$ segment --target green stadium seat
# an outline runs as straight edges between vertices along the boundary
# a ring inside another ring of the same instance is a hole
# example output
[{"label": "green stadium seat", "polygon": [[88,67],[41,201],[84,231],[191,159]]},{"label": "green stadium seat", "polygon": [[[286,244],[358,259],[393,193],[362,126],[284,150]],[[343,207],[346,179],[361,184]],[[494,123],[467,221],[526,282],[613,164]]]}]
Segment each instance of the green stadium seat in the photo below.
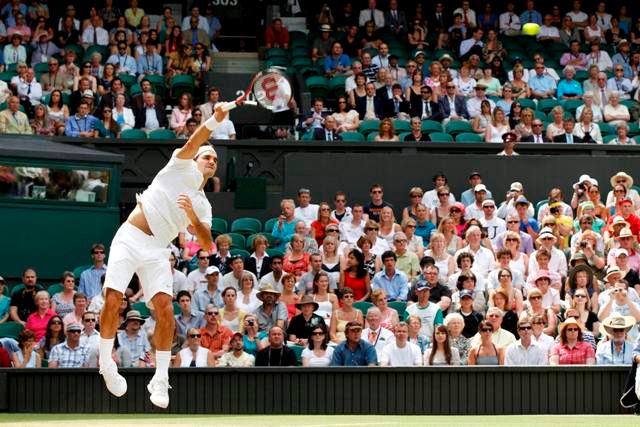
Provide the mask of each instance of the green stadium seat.
[{"label": "green stadium seat", "polygon": [[121,132],[120,137],[120,139],[147,139],[147,134],[143,130],[137,129],[129,129]]},{"label": "green stadium seat", "polygon": [[239,233],[245,235],[249,235],[259,233],[262,225],[261,221],[255,218],[245,217],[247,218],[239,218],[235,220],[231,223],[231,232]]},{"label": "green stadium seat", "polygon": [[575,115],[576,110],[579,106],[583,105],[583,101],[581,100],[567,100],[565,101],[564,102],[563,107],[565,111],[568,111]]},{"label": "green stadium seat", "polygon": [[537,110],[545,113],[549,113],[554,107],[560,105],[559,101],[555,99],[540,99],[538,102],[537,106]]},{"label": "green stadium seat", "polygon": [[179,304],[177,302],[173,302],[173,307],[174,315],[178,315],[181,314],[181,310]]},{"label": "green stadium seat", "polygon": [[232,241],[231,246],[232,248],[243,249],[246,247],[246,240],[244,236],[244,235],[237,233],[229,232],[231,233],[226,233],[231,239]]},{"label": "green stadium seat", "polygon": [[4,323],[0,324],[0,338],[11,338],[16,339],[20,333],[24,329],[23,325],[17,322],[9,321]]},{"label": "green stadium seat", "polygon": [[119,76],[118,77],[122,82],[125,87],[129,88],[138,82],[136,77],[127,73],[121,73],[117,75]]},{"label": "green stadium seat", "polygon": [[601,122],[598,124],[602,136],[609,135],[615,135],[616,131],[615,127],[607,123]]},{"label": "green stadium seat", "polygon": [[625,106],[630,110],[636,107],[638,107],[638,103],[634,100],[633,99],[629,99],[627,100],[621,100],[620,103],[621,104]]},{"label": "green stadium seat", "polygon": [[129,89],[128,87],[129,95],[132,98],[138,95],[140,95],[142,94],[142,90],[139,84],[135,83],[137,84],[133,84]]},{"label": "green stadium seat", "polygon": [[329,89],[329,80],[322,76],[312,76],[306,79],[306,88],[310,91],[312,99],[326,99]]},{"label": "green stadium seat", "polygon": [[353,302],[353,307],[360,310],[363,314],[365,317],[369,308],[370,308],[374,306],[372,303],[364,301]]},{"label": "green stadium seat", "polygon": [[288,58],[289,56],[289,52],[287,49],[279,48],[271,48],[266,50],[266,59],[279,58]]},{"label": "green stadium seat", "polygon": [[[9,107],[8,106],[7,102],[3,102],[5,103],[0,104],[0,111],[5,110]],[[19,111],[23,112],[24,114],[25,110],[22,104],[19,105],[19,106]]]},{"label": "green stadium seat", "polygon": [[290,62],[288,57],[275,57],[268,59],[264,62],[264,67],[266,68],[277,67],[288,67],[290,66]]},{"label": "green stadium seat", "polygon": [[470,122],[456,120],[448,121],[445,131],[449,134],[453,136],[459,133],[473,132],[472,126]]},{"label": "green stadium seat", "polygon": [[[66,45],[64,48],[65,53],[70,50],[74,51],[76,55],[76,61],[80,61],[84,58],[85,50],[82,46],[78,45]],[[104,58],[105,62],[108,58]]]},{"label": "green stadium seat", "polygon": [[313,141],[314,139],[314,133],[311,131],[307,131],[307,132],[303,134],[301,140],[304,141]]},{"label": "green stadium seat", "polygon": [[58,293],[63,291],[64,289],[63,285],[59,283],[57,283],[49,286],[48,285],[47,291],[49,292],[50,296],[52,296]]},{"label": "green stadium seat", "polygon": [[526,108],[530,108],[535,111],[536,109],[536,105],[534,101],[530,99],[524,98],[520,99],[518,99],[518,101],[523,109]]},{"label": "green stadium seat", "polygon": [[268,242],[268,247],[271,247],[275,245],[275,241],[276,241],[275,237],[270,233],[260,232],[262,233],[259,233],[253,234],[247,237],[246,244],[246,248],[249,252],[253,252],[253,243],[256,237],[260,235],[266,238]]},{"label": "green stadium seat", "polygon": [[137,302],[132,305],[132,309],[135,310],[139,311],[141,315],[143,318],[147,318],[151,316],[150,310],[147,306],[145,302]]},{"label": "green stadium seat", "polygon": [[454,137],[456,142],[469,143],[479,143],[484,142],[484,140],[482,136],[472,132],[466,132],[458,134]]},{"label": "green stadium seat", "polygon": [[407,304],[406,302],[402,301],[392,301],[388,303],[388,306],[393,309],[398,313],[399,319],[400,321],[404,321],[404,316]]},{"label": "green stadium seat", "polygon": [[576,73],[573,79],[581,83],[588,79],[589,79],[589,75],[588,71],[584,70],[576,70]]},{"label": "green stadium seat", "polygon": [[368,142],[374,142],[375,138],[379,135],[379,132],[375,131],[376,132],[372,132],[367,135],[366,140]]},{"label": "green stadium seat", "polygon": [[298,366],[302,366],[302,353],[305,348],[304,346],[300,345],[294,345],[288,345],[288,347],[294,352],[296,359],[297,364]]},{"label": "green stadium seat", "polygon": [[421,124],[421,132],[442,132],[443,129],[441,123],[431,120],[423,120]]},{"label": "green stadium seat", "polygon": [[275,249],[271,248],[267,248],[266,251],[266,252],[270,257],[277,256],[284,256],[284,254],[282,251]]},{"label": "green stadium seat", "polygon": [[534,117],[544,122],[545,121],[547,120],[547,116],[544,111],[535,110],[534,113]]},{"label": "green stadium seat", "polygon": [[364,136],[359,132],[343,132],[339,135],[341,135],[343,141],[358,142],[366,141],[365,140]]},{"label": "green stadium seat", "polygon": [[605,144],[609,144],[611,140],[615,139],[618,136],[616,135],[605,135],[607,136],[603,136],[603,143]]},{"label": "green stadium seat", "polygon": [[37,64],[33,67],[35,72],[38,74],[47,73],[48,71],[48,65],[45,61],[44,63],[39,63]]},{"label": "green stadium seat", "polygon": [[86,270],[90,269],[93,266],[91,265],[81,265],[83,266],[78,266],[76,267],[72,270],[73,274],[77,281],[79,281],[81,274]]},{"label": "green stadium seat", "polygon": [[453,142],[454,140],[453,136],[447,133],[443,132],[433,132],[429,134],[429,135],[432,142]]},{"label": "green stadium seat", "polygon": [[309,68],[313,66],[313,64],[312,60],[308,57],[308,52],[306,57],[293,57],[289,65],[298,71],[303,70],[301,69]]},{"label": "green stadium seat", "polygon": [[167,129],[156,129],[151,131],[148,135],[148,139],[165,140],[173,140],[177,139],[177,137],[175,133],[171,130]]},{"label": "green stadium seat", "polygon": [[328,85],[329,92],[333,98],[337,98],[341,96],[345,95],[345,86],[346,76],[335,76],[329,80]]},{"label": "green stadium seat", "polygon": [[214,217],[212,220],[212,224],[211,228],[212,234],[215,237],[228,232],[228,224],[226,220],[225,219],[219,218]]},{"label": "green stadium seat", "polygon": [[411,132],[411,129],[410,122],[406,120],[393,120],[394,128],[395,128],[395,132],[398,136],[401,133],[407,132]]},{"label": "green stadium seat", "polygon": [[398,135],[400,141],[404,142],[404,138],[412,133],[410,132],[403,132]]},{"label": "green stadium seat", "polygon": [[278,218],[276,217],[277,218],[272,218],[266,221],[265,221],[263,229],[264,232],[270,233],[273,231],[274,225],[278,222]]},{"label": "green stadium seat", "polygon": [[294,47],[291,50],[291,58],[294,59],[300,58],[301,59],[307,59],[311,62],[310,55],[310,50],[305,41],[305,44]]},{"label": "green stadium seat", "polygon": [[631,136],[635,136],[640,134],[640,127],[638,123],[630,123],[629,126],[629,135]]},{"label": "green stadium seat", "polygon": [[17,75],[15,72],[7,71],[0,73],[0,80],[6,82],[4,83],[9,83],[13,77]]},{"label": "green stadium seat", "polygon": [[538,214],[541,208],[544,204],[548,203],[548,199],[544,199],[536,203],[535,208],[535,212],[534,217],[537,218],[538,216]]},{"label": "green stadium seat", "polygon": [[105,63],[109,56],[109,47],[100,45],[90,45],[87,49],[83,57],[83,61],[90,61],[91,55],[95,52],[100,53],[101,57],[100,63],[103,64]]},{"label": "green stadium seat", "polygon": [[154,92],[158,95],[164,98],[166,93],[166,81],[163,75],[155,75],[151,74],[144,76],[152,85]]},{"label": "green stadium seat", "polygon": [[171,78],[170,82],[171,96],[176,99],[180,97],[183,93],[193,94],[195,90],[195,80],[193,76],[184,74],[182,75],[176,75]]},{"label": "green stadium seat", "polygon": [[233,248],[229,251],[232,256],[239,255],[243,257],[243,258],[247,258],[250,256],[250,252],[244,249],[234,248]]},{"label": "green stadium seat", "polygon": [[362,135],[366,137],[369,133],[373,132],[377,132],[379,129],[380,121],[378,120],[362,120],[359,127],[359,131]]},{"label": "green stadium seat", "polygon": [[637,143],[635,144],[640,145],[640,135],[633,137],[633,140]]}]

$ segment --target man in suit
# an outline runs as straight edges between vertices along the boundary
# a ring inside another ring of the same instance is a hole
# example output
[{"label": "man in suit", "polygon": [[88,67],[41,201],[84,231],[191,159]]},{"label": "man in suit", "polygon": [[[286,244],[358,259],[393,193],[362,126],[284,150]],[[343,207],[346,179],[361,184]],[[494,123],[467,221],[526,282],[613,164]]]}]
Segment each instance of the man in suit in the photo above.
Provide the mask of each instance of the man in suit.
[{"label": "man in suit", "polygon": [[330,115],[325,118],[324,123],[324,127],[315,128],[313,132],[313,140],[318,140],[333,141],[342,140],[342,138],[337,132],[337,124],[336,119]]},{"label": "man in suit", "polygon": [[155,103],[155,97],[152,93],[148,92],[143,95],[144,104],[143,108],[138,109],[134,112],[135,116],[135,128],[149,131],[161,128],[167,128],[167,117],[163,109]]},{"label": "man in suit", "polygon": [[27,115],[19,110],[20,104],[19,98],[16,96],[12,96],[8,98],[8,108],[0,112],[0,133],[7,134],[33,134]]},{"label": "man in suit", "polygon": [[581,138],[573,135],[573,131],[575,124],[575,120],[571,116],[563,121],[563,126],[565,133],[561,135],[557,135],[553,137],[553,142],[564,143],[578,143],[583,142]]},{"label": "man in suit", "polygon": [[549,138],[547,138],[545,134],[543,134],[544,127],[542,121],[539,119],[534,119],[532,124],[532,128],[533,134],[521,138],[521,142],[542,143],[547,142],[551,142]]},{"label": "man in suit", "polygon": [[599,72],[597,80],[597,86],[592,90],[593,96],[593,102],[603,111],[607,105],[612,92],[607,85],[607,75],[603,72]]},{"label": "man in suit", "polygon": [[405,119],[409,117],[410,113],[410,103],[404,99],[402,88],[399,83],[394,83],[392,86],[392,97],[386,100],[384,106],[384,117],[397,118]]},{"label": "man in suit", "polygon": [[386,26],[388,27],[390,32],[396,35],[400,35],[407,32],[407,23],[405,13],[406,12],[398,10],[398,0],[389,0],[389,11],[384,13],[384,17]]},{"label": "man in suit", "polygon": [[425,131],[424,134],[421,130],[421,120],[417,117],[413,117],[411,120],[411,133],[410,133],[404,137],[404,142],[431,141],[429,136]]},{"label": "man in suit", "polygon": [[446,33],[448,29],[452,24],[451,13],[447,13],[442,2],[435,3],[435,10],[427,15],[428,28],[431,29],[437,33]]},{"label": "man in suit", "polygon": [[76,113],[79,104],[82,98],[86,95],[87,91],[91,93],[93,98],[96,98],[95,93],[91,91],[91,80],[87,77],[81,77],[78,86],[78,90],[71,93],[69,100],[70,105],[69,106],[70,114],[72,115]]},{"label": "man in suit", "polygon": [[422,98],[420,102],[412,105],[413,110],[410,114],[414,117],[418,117],[422,120],[432,120],[442,122],[443,116],[438,103],[434,102],[432,99],[432,88],[426,85],[422,85],[421,92]]},{"label": "man in suit", "polygon": [[[151,83],[148,79],[144,78],[140,81],[140,86],[142,90],[142,93],[136,95],[131,98],[130,103],[132,109],[141,109],[144,105],[144,94],[148,92],[153,94],[153,87]],[[160,96],[156,94],[155,97],[155,103],[160,108],[164,110],[164,106],[162,100]],[[212,114],[205,115],[203,111],[202,121],[206,121]],[[202,111],[201,105],[200,110]]]},{"label": "man in suit", "polygon": [[461,95],[456,95],[456,87],[455,82],[451,81],[446,84],[446,95],[439,98],[439,107],[443,117],[443,123],[447,123],[451,120],[459,120],[468,121],[470,118],[467,108],[465,97]]},{"label": "man in suit", "polygon": [[394,78],[383,70],[384,76],[383,74],[384,79],[383,81],[384,85],[380,87],[376,90],[376,95],[385,103],[393,97],[393,90]]},{"label": "man in suit", "polygon": [[[117,77],[112,80],[111,91],[107,93],[101,98],[99,108],[100,110],[107,106],[112,108],[115,107],[115,98],[118,93],[125,93],[124,87],[121,80]],[[128,105],[128,98],[127,103]]]},{"label": "man in suit", "polygon": [[384,114],[384,109],[382,100],[376,95],[376,90],[375,83],[370,82],[366,84],[366,96],[361,98],[356,98],[356,110],[359,114],[361,120],[370,120],[383,118]]},{"label": "man in suit", "polygon": [[198,17],[191,16],[190,21],[190,28],[182,32],[183,39],[186,44],[190,44],[194,46],[198,43],[201,43],[209,49],[211,44],[209,37],[206,31],[199,28],[199,21]]},{"label": "man in suit", "polygon": [[360,10],[359,19],[359,26],[364,27],[367,21],[374,21],[376,30],[379,30],[383,28],[385,24],[385,18],[383,12],[376,8],[377,4],[376,0],[368,0],[368,4],[367,9]]}]

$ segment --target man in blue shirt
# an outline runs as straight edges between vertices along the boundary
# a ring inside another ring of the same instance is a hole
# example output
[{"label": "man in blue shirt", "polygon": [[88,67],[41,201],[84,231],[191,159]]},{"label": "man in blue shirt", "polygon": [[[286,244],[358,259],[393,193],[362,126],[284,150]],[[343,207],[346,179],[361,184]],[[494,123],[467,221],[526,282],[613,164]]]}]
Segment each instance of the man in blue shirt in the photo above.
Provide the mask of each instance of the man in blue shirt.
[{"label": "man in blue shirt", "polygon": [[376,351],[374,346],[370,344],[361,338],[362,332],[362,326],[357,321],[351,321],[346,324],[345,330],[346,340],[337,346],[333,354],[331,362],[331,366],[376,366],[378,362]]},{"label": "man in blue shirt", "polygon": [[336,41],[332,45],[331,54],[325,57],[324,62],[324,67],[325,75],[329,78],[338,75],[346,76],[351,74],[351,62],[349,57],[343,53],[343,49],[340,43]]},{"label": "man in blue shirt", "polygon": [[156,51],[156,46],[152,40],[148,40],[145,47],[145,54],[139,56],[138,61],[137,71],[139,75],[147,75],[151,74],[162,75],[163,73],[163,62],[162,58]]},{"label": "man in blue shirt", "polygon": [[555,96],[556,86],[554,79],[544,73],[545,67],[543,64],[539,63],[535,65],[535,75],[529,78],[529,82],[532,92],[532,98],[541,99],[553,98]]},{"label": "man in blue shirt", "polygon": [[392,251],[385,251],[381,257],[384,267],[385,268],[374,275],[372,286],[372,290],[379,289],[383,289],[387,295],[387,300],[392,301],[396,300],[403,301],[407,301],[408,289],[408,280],[406,274],[401,271],[396,270],[397,255]]},{"label": "man in blue shirt", "polygon": [[68,118],[65,125],[65,135],[73,137],[85,137],[90,138],[98,136],[98,129],[99,119],[89,114],[89,103],[85,100],[81,100],[79,104],[77,114]]},{"label": "man in blue shirt", "polygon": [[521,14],[520,19],[521,24],[523,25],[527,23],[535,23],[541,26],[543,22],[542,20],[542,16],[539,12],[534,9],[534,0],[527,0],[527,9]]},{"label": "man in blue shirt", "polygon": [[102,284],[101,279],[102,275],[106,274],[107,266],[105,263],[105,248],[103,244],[98,243],[91,246],[92,267],[82,272],[80,276],[79,287],[78,291],[84,293],[87,297],[90,300],[100,293],[102,289]]},{"label": "man in blue shirt", "polygon": [[[460,201],[465,207],[470,205],[475,202],[475,188],[477,184],[482,184],[482,178],[480,173],[476,171],[472,171],[468,179],[470,186],[470,188],[464,191],[461,195]],[[493,199],[492,193],[487,188],[486,193],[486,197],[489,199]]]}]

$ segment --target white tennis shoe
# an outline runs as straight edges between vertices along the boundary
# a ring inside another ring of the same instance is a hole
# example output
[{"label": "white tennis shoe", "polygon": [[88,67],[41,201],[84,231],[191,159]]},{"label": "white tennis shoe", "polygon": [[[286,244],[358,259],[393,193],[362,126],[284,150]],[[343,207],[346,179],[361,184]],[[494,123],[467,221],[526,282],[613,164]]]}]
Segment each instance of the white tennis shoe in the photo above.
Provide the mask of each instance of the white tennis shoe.
[{"label": "white tennis shoe", "polygon": [[120,397],[124,395],[127,391],[127,383],[125,379],[118,373],[116,364],[114,363],[101,367],[100,372],[104,380],[106,386],[109,392],[116,397]]},{"label": "white tennis shoe", "polygon": [[150,394],[150,399],[152,403],[156,406],[164,409],[168,407],[169,401],[169,392],[170,386],[167,378],[159,379],[154,378],[150,382],[147,387]]}]

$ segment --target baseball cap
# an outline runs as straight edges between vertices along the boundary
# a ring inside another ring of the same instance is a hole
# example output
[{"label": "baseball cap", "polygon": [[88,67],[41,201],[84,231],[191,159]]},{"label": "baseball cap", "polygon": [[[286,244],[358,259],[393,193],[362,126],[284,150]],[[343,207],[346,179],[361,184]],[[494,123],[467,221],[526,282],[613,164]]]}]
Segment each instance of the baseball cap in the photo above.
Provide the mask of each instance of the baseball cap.
[{"label": "baseball cap", "polygon": [[618,257],[622,255],[627,256],[629,255],[627,250],[623,248],[618,248],[614,250],[614,257]]},{"label": "baseball cap", "polygon": [[215,266],[210,266],[206,269],[205,276],[208,276],[214,274],[219,274],[220,272],[220,270]]},{"label": "baseball cap", "polygon": [[467,289],[464,289],[460,291],[459,294],[460,299],[467,297],[469,298],[473,298],[473,293],[472,291]]},{"label": "baseball cap", "polygon": [[482,207],[489,206],[494,206],[495,208],[495,202],[493,200],[489,199],[482,201]]},{"label": "baseball cap", "polygon": [[429,283],[424,280],[418,280],[416,284],[416,291],[431,290]]},{"label": "baseball cap", "polygon": [[487,189],[485,185],[483,184],[479,184],[474,187],[474,192],[487,191]]},{"label": "baseball cap", "polygon": [[238,337],[241,339],[243,339],[243,337],[244,337],[242,333],[238,332],[237,332],[235,333],[234,333],[231,339],[232,340]]},{"label": "baseball cap", "polygon": [[633,206],[633,201],[630,197],[626,197],[621,200],[620,204],[627,203],[632,204]]},{"label": "baseball cap", "polygon": [[0,277],[0,282],[5,283],[6,283],[4,278],[1,276]]},{"label": "baseball cap", "polygon": [[511,182],[510,190],[516,190],[522,192],[523,190],[523,185],[519,182],[513,182],[512,184]]},{"label": "baseball cap", "polygon": [[480,173],[476,171],[472,171],[469,175],[468,179],[469,178],[470,179],[475,176],[481,177],[481,174]]},{"label": "baseball cap", "polygon": [[522,204],[529,205],[529,201],[523,196],[519,196],[516,200],[515,204],[518,205],[518,204]]},{"label": "baseball cap", "polygon": [[76,323],[72,323],[67,326],[66,331],[82,331],[82,330],[81,326]]}]

